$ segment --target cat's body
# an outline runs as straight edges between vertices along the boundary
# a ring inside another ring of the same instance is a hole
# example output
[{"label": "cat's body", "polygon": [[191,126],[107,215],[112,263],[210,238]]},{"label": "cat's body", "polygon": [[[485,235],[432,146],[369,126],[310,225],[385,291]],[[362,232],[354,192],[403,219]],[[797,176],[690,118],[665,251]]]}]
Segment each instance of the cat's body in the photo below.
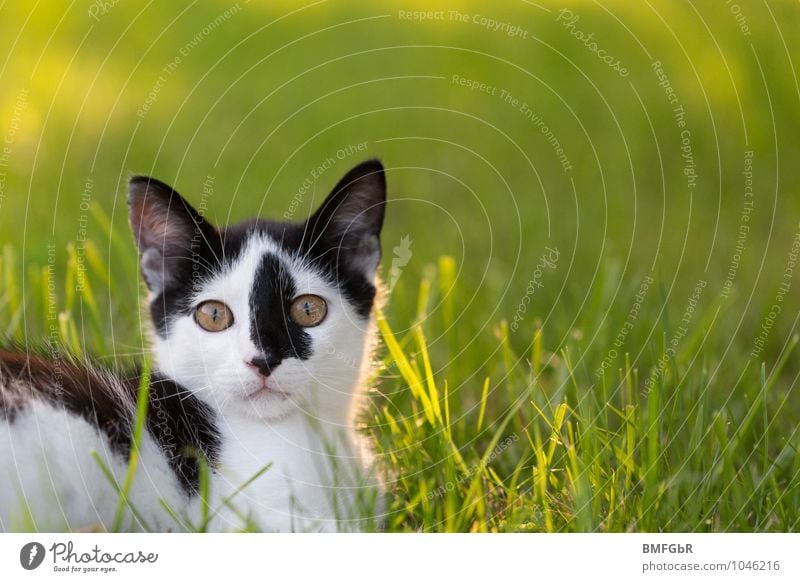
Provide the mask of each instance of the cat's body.
[{"label": "cat's body", "polygon": [[[356,167],[340,182],[319,210],[304,223],[282,223],[259,220],[216,230],[168,186],[148,178],[133,178],[130,189],[131,222],[141,254],[142,270],[150,292],[147,304],[152,324],[153,373],[150,381],[148,414],[128,506],[124,506],[124,529],[178,530],[351,531],[374,527],[380,505],[379,483],[353,425],[374,336],[370,314],[376,295],[375,278],[385,195],[383,167],[375,160]],[[107,472],[122,487],[128,472],[140,374],[115,374],[82,364],[21,353],[0,352],[0,530],[36,529],[47,531],[112,528],[121,499]]]}]

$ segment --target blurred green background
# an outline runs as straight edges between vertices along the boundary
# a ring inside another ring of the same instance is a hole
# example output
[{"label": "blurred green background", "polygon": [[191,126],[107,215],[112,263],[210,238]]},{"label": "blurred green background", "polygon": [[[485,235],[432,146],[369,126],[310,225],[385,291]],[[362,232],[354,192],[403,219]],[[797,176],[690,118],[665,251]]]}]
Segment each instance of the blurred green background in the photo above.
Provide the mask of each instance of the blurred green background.
[{"label": "blurred green background", "polygon": [[[89,201],[110,216],[114,231],[126,238],[125,180],[133,173],[148,173],[172,184],[196,205],[204,204],[211,221],[226,222],[253,216],[303,218],[351,165],[375,155],[387,164],[391,198],[383,240],[385,277],[404,237],[410,237],[410,260],[403,268],[390,308],[402,319],[416,313],[416,283],[440,254],[455,257],[462,296],[456,316],[465,343],[503,318],[512,320],[547,246],[560,250],[558,267],[546,270],[514,342],[525,349],[536,318],[559,329],[558,346],[577,338],[585,348],[612,341],[620,325],[604,318],[622,290],[635,290],[645,275],[654,275],[658,289],[645,299],[655,315],[671,309],[678,320],[698,279],[709,281],[699,309],[715,306],[729,277],[734,289],[721,322],[747,352],[777,294],[800,218],[798,72],[800,6],[795,2],[522,2],[482,3],[250,2],[135,3],[93,2],[5,3],[0,21],[0,135],[5,135],[0,196],[0,243],[10,243],[20,252],[18,268],[47,261],[47,245],[93,238],[102,254],[129,253],[109,308],[124,315],[116,332],[127,334],[136,290],[133,244],[114,246],[86,210]],[[795,329],[800,284],[796,280],[769,335],[766,356],[776,355]],[[694,188],[688,184],[681,132],[672,108],[683,106],[695,176]],[[745,200],[745,154],[752,150],[752,209],[744,239],[739,238]],[[672,104],[654,64],[657,60],[676,98]],[[633,333],[650,338],[654,322],[648,320]],[[459,78],[486,84],[483,90],[458,83]]]},{"label": "blurred green background", "polygon": [[[303,219],[352,165],[376,155],[387,165],[390,199],[383,239],[383,275],[391,289],[385,317],[398,341],[390,357],[381,348],[375,390],[363,415],[364,427],[390,474],[390,531],[796,531],[800,525],[800,439],[796,349],[800,303],[800,81],[800,5],[796,1],[598,2],[249,2],[135,3],[125,0],[0,4],[0,333],[30,346],[54,337],[76,351],[112,358],[142,355],[136,252],[127,228],[126,181],[134,173],[150,174],[173,185],[213,221],[223,223],[258,216]],[[430,353],[427,401],[408,370],[426,370]],[[499,442],[510,448],[484,463]]]}]

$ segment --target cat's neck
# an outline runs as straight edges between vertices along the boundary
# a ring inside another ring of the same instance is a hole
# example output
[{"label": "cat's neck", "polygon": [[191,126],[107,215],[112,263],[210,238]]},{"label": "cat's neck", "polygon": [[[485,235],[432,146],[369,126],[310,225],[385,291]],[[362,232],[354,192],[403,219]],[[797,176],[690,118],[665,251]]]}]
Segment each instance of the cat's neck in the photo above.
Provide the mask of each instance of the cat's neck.
[{"label": "cat's neck", "polygon": [[237,440],[239,445],[249,445],[250,453],[269,448],[275,450],[296,449],[314,454],[330,454],[353,445],[354,431],[352,424],[341,422],[333,422],[299,411],[280,418],[266,421],[245,414],[227,415],[221,423],[221,429],[228,437]]},{"label": "cat's neck", "polygon": [[[207,395],[210,391],[189,392],[156,370],[151,376],[151,402],[150,415],[159,425],[154,427],[168,445],[182,425],[192,432],[208,423],[203,432],[214,437],[208,442],[189,437],[172,444],[168,451],[172,457],[186,445],[200,449],[209,460],[212,471],[211,491],[214,507],[226,505],[223,500],[236,497],[236,510],[250,515],[270,531],[313,530],[334,528],[336,514],[351,515],[356,510],[352,496],[359,487],[377,482],[366,469],[365,460],[369,455],[348,416],[349,410],[300,403],[288,414],[267,420],[260,418],[250,410],[215,401]],[[181,474],[191,473],[190,485],[198,487],[199,471],[191,458],[180,468]],[[222,511],[219,518],[227,520],[214,527],[229,528],[238,523],[236,515]],[[184,419],[181,411],[193,408],[207,410],[208,414]],[[160,397],[171,384],[167,405]],[[248,483],[246,496],[236,492],[244,483]],[[324,519],[305,519],[306,514]],[[314,413],[319,407],[328,415]]]}]

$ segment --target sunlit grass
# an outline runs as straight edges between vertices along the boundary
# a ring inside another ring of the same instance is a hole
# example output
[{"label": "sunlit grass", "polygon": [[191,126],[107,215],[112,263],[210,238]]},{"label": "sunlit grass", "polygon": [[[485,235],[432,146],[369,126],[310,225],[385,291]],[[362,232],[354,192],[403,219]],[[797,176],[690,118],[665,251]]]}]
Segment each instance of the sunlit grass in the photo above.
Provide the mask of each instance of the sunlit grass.
[{"label": "sunlit grass", "polygon": [[[744,36],[727,5],[571,1],[578,26],[630,69],[630,77],[618,77],[556,20],[559,2],[429,4],[415,0],[384,4],[323,2],[288,16],[295,6],[250,3],[192,51],[169,76],[146,117],[135,113],[180,48],[233,2],[148,6],[117,3],[96,22],[78,3],[4,4],[0,40],[8,59],[1,73],[0,138],[4,145],[0,204],[0,334],[21,347],[40,350],[49,343],[115,367],[144,362],[137,256],[126,225],[125,181],[135,171],[167,180],[196,204],[208,176],[215,177],[207,217],[218,224],[254,216],[281,217],[314,167],[340,148],[363,141],[388,167],[389,200],[383,239],[387,279],[394,245],[410,239],[413,254],[378,318],[383,347],[363,423],[387,474],[390,531],[795,531],[800,523],[798,408],[797,280],[758,358],[750,353],[784,274],[798,216],[796,169],[788,161],[798,150],[796,77],[786,56],[797,54],[797,37],[788,33],[799,12],[794,2],[739,3],[753,35]],[[451,83],[454,74],[505,89],[546,117],[575,167],[563,173],[548,142],[507,101]],[[659,59],[687,113],[700,180],[699,192],[688,197],[675,115],[651,64]],[[742,207],[743,154],[753,149],[755,205],[730,299],[718,295],[734,254]],[[529,39],[512,38],[477,24],[449,19],[421,23],[399,18],[398,10],[439,10],[477,13],[527,29]],[[519,325],[512,319],[544,245],[560,248],[563,259],[533,296]],[[296,208],[299,220],[358,158],[338,161]],[[700,276],[709,283],[685,335],[670,352],[689,291]],[[630,333],[616,345],[643,276],[654,280]],[[92,179],[88,212],[80,194]],[[83,220],[90,240],[78,240]],[[186,529],[206,529],[205,518]]]},{"label": "sunlit grass", "polygon": [[[569,349],[544,356],[549,336],[546,329],[534,329],[531,354],[521,357],[509,347],[507,326],[498,325],[499,358],[507,358],[501,374],[486,379],[487,392],[470,369],[443,365],[435,380],[429,373],[428,354],[420,326],[403,337],[396,337],[382,318],[380,328],[388,350],[382,388],[398,395],[376,413],[371,432],[395,478],[389,526],[391,530],[456,531],[792,531],[798,527],[797,505],[800,500],[800,434],[785,406],[791,390],[777,403],[769,394],[779,380],[787,381],[783,365],[797,352],[795,337],[769,375],[758,365],[743,376],[739,386],[727,386],[709,377],[701,366],[686,369],[680,364],[702,356],[702,346],[688,341],[676,358],[677,365],[645,390],[641,371],[630,367],[629,357],[622,369],[602,377],[601,385],[593,385],[573,365]],[[746,408],[731,398],[718,398],[730,392],[747,401]],[[460,386],[456,399],[447,387]],[[395,386],[398,381],[408,392],[400,393]]]},{"label": "sunlit grass", "polygon": [[[388,487],[388,511],[385,524],[387,531],[796,531],[800,498],[800,434],[789,404],[794,380],[785,373],[786,362],[797,354],[795,337],[769,372],[758,364],[744,371],[737,386],[725,385],[709,374],[712,356],[703,347],[715,332],[706,313],[702,328],[684,342],[662,374],[632,367],[626,354],[622,367],[596,378],[574,365],[578,344],[557,349],[550,342],[557,332],[534,322],[524,328],[530,339],[524,354],[513,349],[508,324],[498,321],[474,366],[449,356],[461,346],[453,313],[458,308],[459,288],[453,277],[456,267],[451,257],[442,257],[418,289],[418,312],[409,322],[392,321],[391,302],[376,314],[383,347],[373,382],[377,386],[363,419],[365,433],[373,443]],[[131,297],[112,294],[111,268],[96,254],[81,276],[74,248],[56,249],[54,260],[64,265],[64,278],[30,264],[23,296],[16,251],[6,246],[1,264],[0,318],[9,337],[38,343],[46,337],[77,355],[110,356],[122,352],[118,347],[142,342],[135,309],[126,309],[112,336],[100,304]],[[607,346],[594,343],[580,359],[600,362]],[[120,485],[120,520],[135,466]],[[184,526],[203,531],[210,518]],[[124,363],[142,358],[118,355],[112,362]],[[655,337],[648,349],[663,350],[662,339]],[[415,283],[407,278],[398,284],[409,290]],[[432,304],[439,307],[436,318],[427,312]],[[139,427],[144,421],[144,409],[139,408]],[[98,222],[105,217],[95,208]],[[114,529],[126,529],[121,520]]]}]

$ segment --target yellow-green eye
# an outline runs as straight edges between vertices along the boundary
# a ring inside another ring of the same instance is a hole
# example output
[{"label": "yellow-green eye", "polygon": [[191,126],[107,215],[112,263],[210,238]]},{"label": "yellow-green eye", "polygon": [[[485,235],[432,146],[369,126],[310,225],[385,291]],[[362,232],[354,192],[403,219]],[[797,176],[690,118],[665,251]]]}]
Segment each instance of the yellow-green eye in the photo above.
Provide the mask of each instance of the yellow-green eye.
[{"label": "yellow-green eye", "polygon": [[222,331],[230,327],[233,323],[233,315],[229,308],[222,302],[213,300],[209,300],[198,305],[195,312],[195,320],[199,326],[205,330],[212,332],[217,332]]},{"label": "yellow-green eye", "polygon": [[318,296],[309,294],[299,296],[293,300],[290,310],[290,315],[293,321],[297,324],[304,327],[313,327],[320,324],[324,319],[327,313],[327,305],[324,299]]}]

